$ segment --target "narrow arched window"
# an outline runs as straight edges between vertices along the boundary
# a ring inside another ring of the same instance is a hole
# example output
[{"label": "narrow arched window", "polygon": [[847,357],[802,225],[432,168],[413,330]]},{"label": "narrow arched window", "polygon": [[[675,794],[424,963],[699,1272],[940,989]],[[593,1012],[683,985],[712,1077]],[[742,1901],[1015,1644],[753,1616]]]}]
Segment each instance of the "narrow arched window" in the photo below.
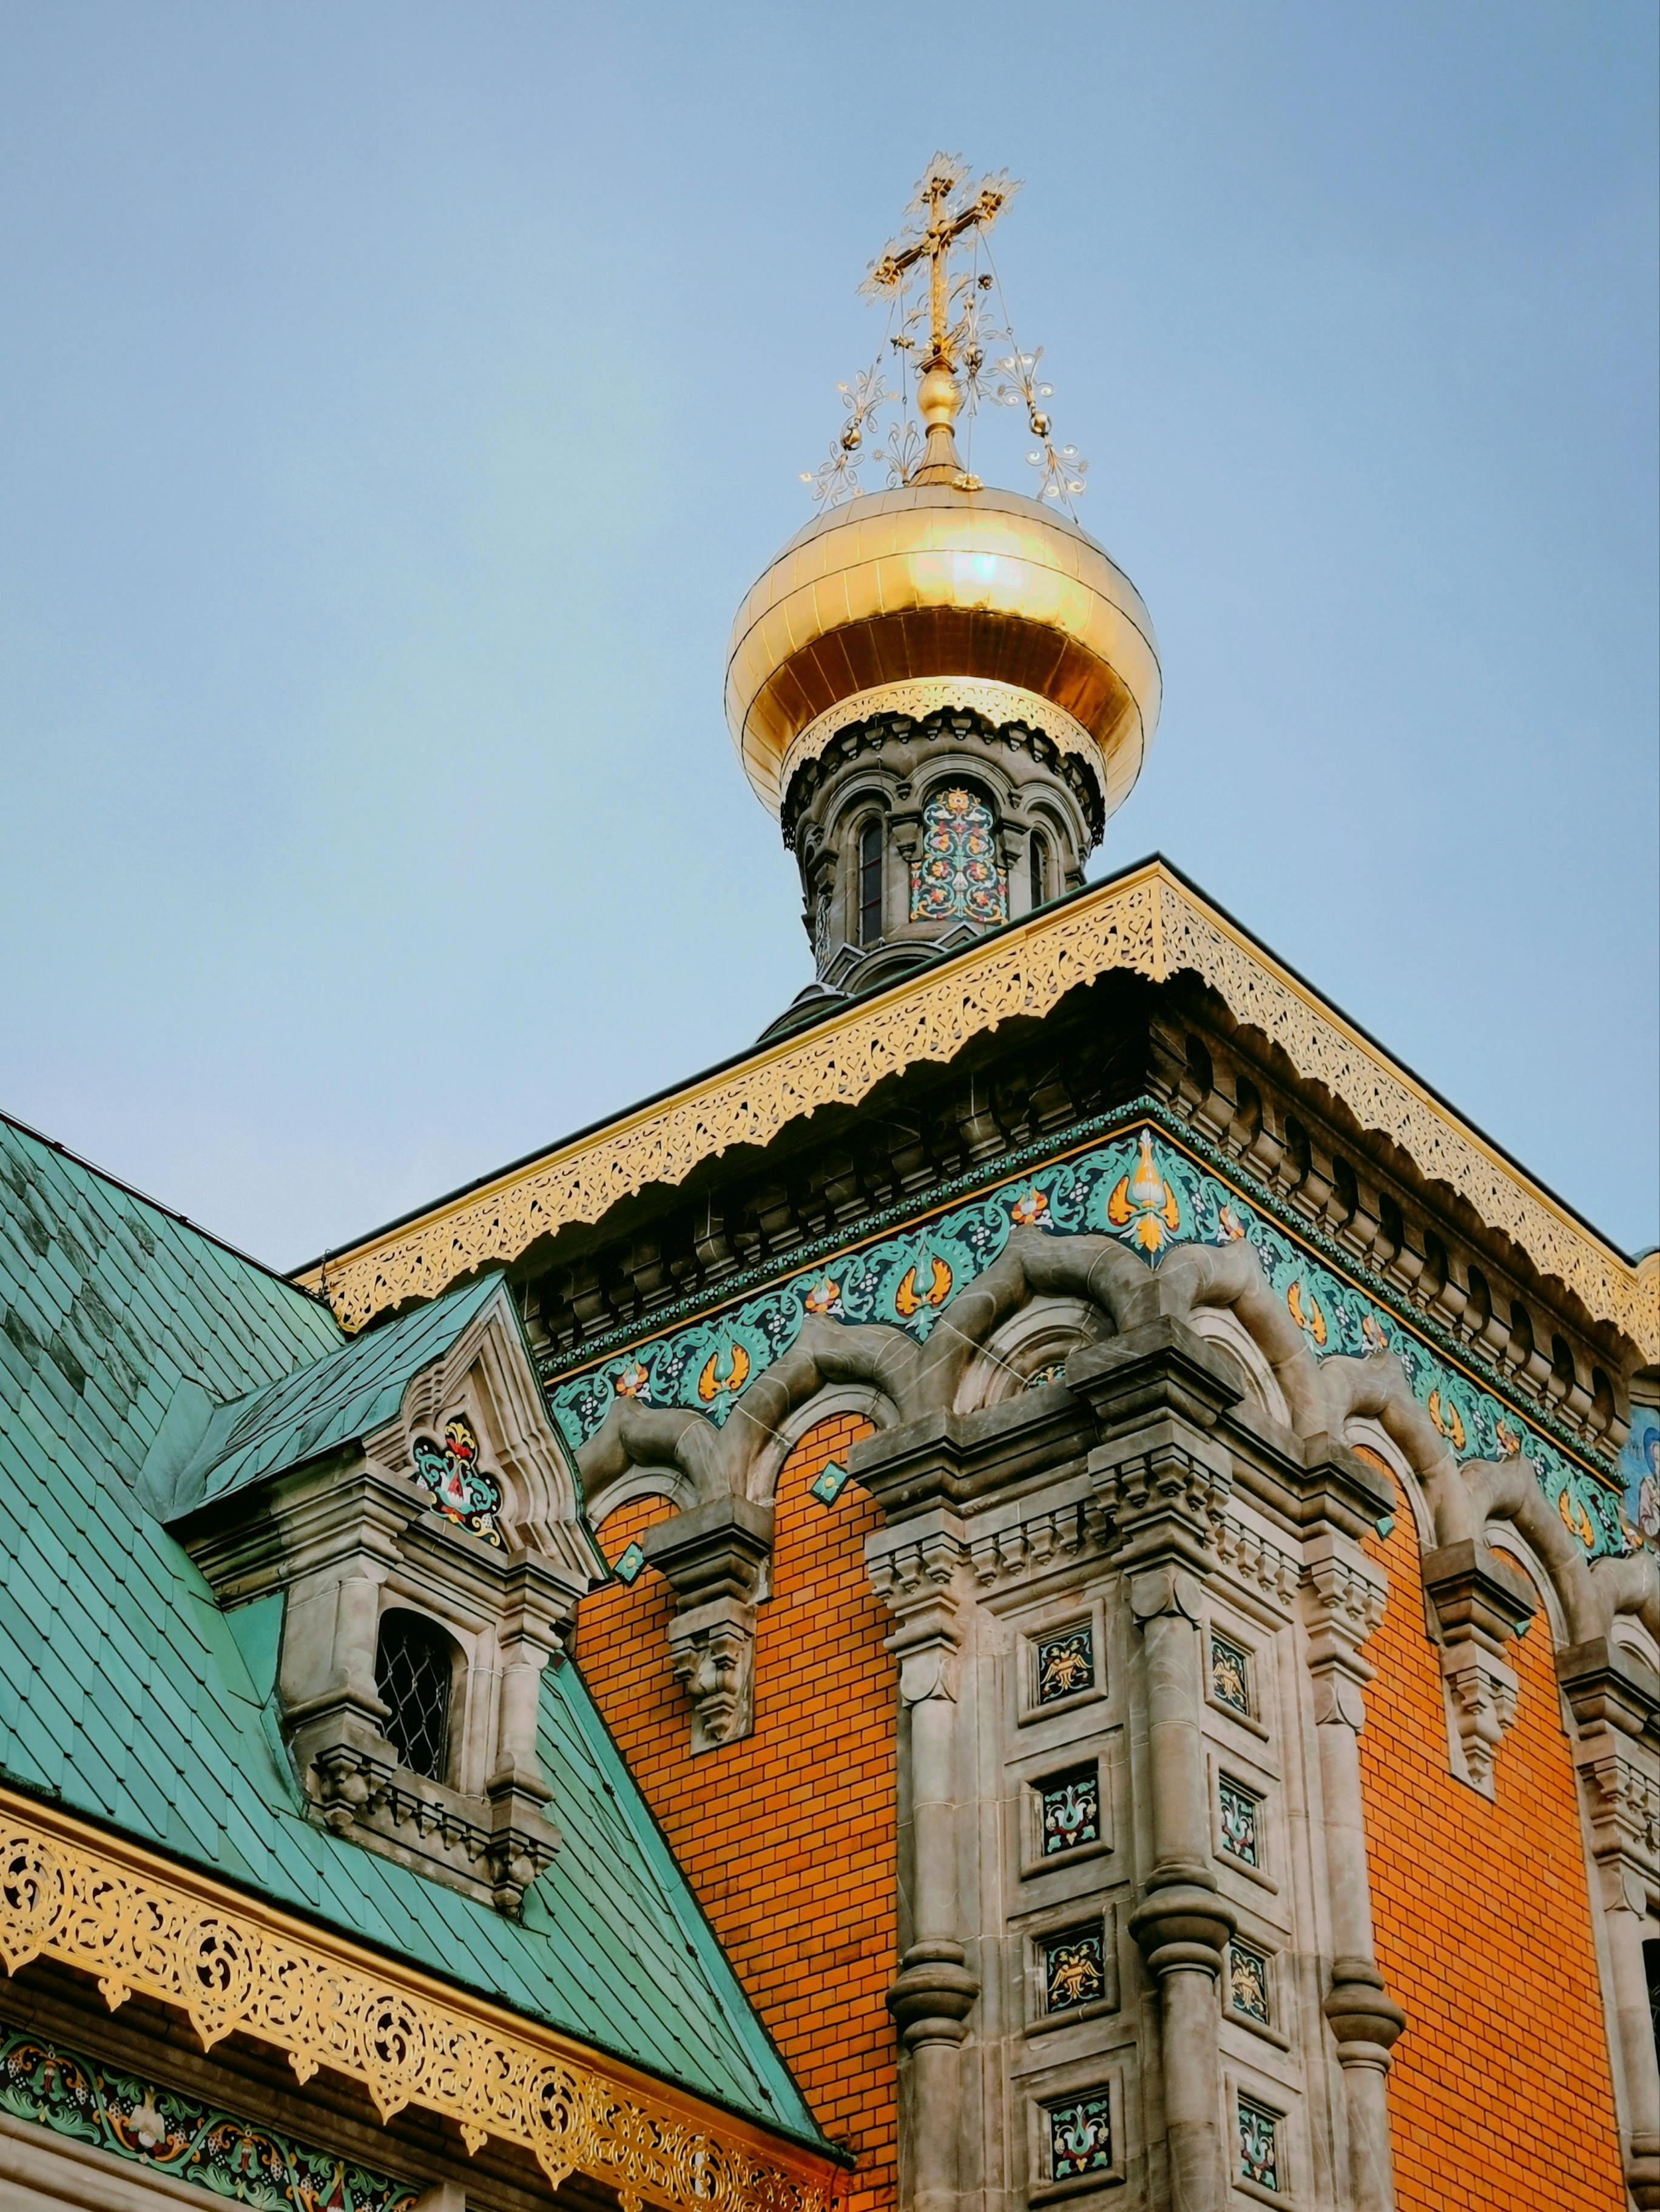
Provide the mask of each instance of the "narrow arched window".
[{"label": "narrow arched window", "polygon": [[875,943],[881,937],[883,916],[883,829],[879,819],[872,817],[864,825],[859,841],[859,943],[866,945]]},{"label": "narrow arched window", "polygon": [[1030,904],[1034,910],[1044,904],[1049,896],[1048,878],[1048,853],[1045,841],[1040,833],[1033,832],[1029,848],[1030,869]]},{"label": "narrow arched window", "polygon": [[375,1678],[378,1692],[389,1710],[385,1731],[405,1766],[427,1779],[443,1781],[448,1764],[450,1703],[453,1669],[451,1645],[442,1632],[422,1616],[403,1611],[390,1611],[381,1618],[376,1655]]}]

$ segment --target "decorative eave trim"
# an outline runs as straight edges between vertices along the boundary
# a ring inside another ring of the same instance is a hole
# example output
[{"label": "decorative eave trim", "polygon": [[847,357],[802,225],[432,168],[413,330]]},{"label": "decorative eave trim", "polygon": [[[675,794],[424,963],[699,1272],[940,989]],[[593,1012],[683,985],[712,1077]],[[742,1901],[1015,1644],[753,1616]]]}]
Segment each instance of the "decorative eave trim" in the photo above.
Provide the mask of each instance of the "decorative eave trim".
[{"label": "decorative eave trim", "polygon": [[136,1992],[184,2011],[205,2050],[239,2031],[283,2051],[301,2084],[323,2066],[363,2084],[384,2124],[409,2105],[455,2122],[471,2153],[491,2138],[529,2149],[554,2187],[575,2171],[616,2189],[626,2212],[647,2204],[687,2212],[828,2212],[845,2192],[839,2166],[561,2036],[246,1897],[57,1810],[0,1789],[0,1959],[10,1974],[40,1956],[94,1976],[112,2010]]},{"label": "decorative eave trim", "polygon": [[614,1203],[654,1183],[678,1186],[702,1162],[739,1143],[765,1146],[790,1122],[829,1104],[854,1105],[886,1077],[919,1061],[949,1061],[972,1038],[1014,1017],[1043,1018],[1074,987],[1119,969],[1158,981],[1190,970],[1219,994],[1233,1017],[1283,1049],[1299,1077],[1323,1085],[1359,1122],[1402,1148],[1426,1179],[1440,1181],[1579,1299],[1595,1319],[1613,1323],[1651,1359],[1660,1358],[1660,1286],[1582,1223],[1293,974],[1155,859],[900,982],[836,1015],[502,1175],[306,1271],[295,1279],[327,1297],[344,1326],[357,1329],[385,1309],[438,1293],[467,1273],[511,1261],[537,1239],[573,1221],[597,1222]]}]

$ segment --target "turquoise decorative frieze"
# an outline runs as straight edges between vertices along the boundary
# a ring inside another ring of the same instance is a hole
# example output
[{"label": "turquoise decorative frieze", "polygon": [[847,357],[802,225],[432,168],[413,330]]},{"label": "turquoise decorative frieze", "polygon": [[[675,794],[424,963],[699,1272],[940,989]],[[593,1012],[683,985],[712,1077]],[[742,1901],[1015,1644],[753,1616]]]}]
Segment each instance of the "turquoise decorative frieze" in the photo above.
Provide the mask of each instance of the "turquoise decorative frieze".
[{"label": "turquoise decorative frieze", "polygon": [[[1408,1323],[1147,1121],[1064,1159],[1052,1160],[899,1231],[819,1261],[715,1313],[701,1316],[572,1376],[548,1382],[549,1407],[573,1450],[595,1435],[616,1398],[697,1412],[721,1427],[756,1380],[791,1347],[809,1315],[842,1323],[891,1326],[925,1342],[949,1301],[999,1258],[1017,1226],[1056,1237],[1112,1236],[1152,1267],[1181,1243],[1248,1242],[1316,1358],[1395,1352],[1418,1401],[1458,1461],[1527,1456],[1565,1523],[1591,1555],[1622,1553],[1638,1540],[1636,1513],[1555,1443],[1539,1424],[1432,1346],[1420,1323]],[[1660,1530],[1660,1474],[1654,1483],[1655,1520]]]},{"label": "turquoise decorative frieze", "polygon": [[24,2031],[0,2031],[0,2107],[24,2120],[229,2201],[277,2212],[409,2212],[422,2191],[229,2114],[207,2103],[119,2073]]}]

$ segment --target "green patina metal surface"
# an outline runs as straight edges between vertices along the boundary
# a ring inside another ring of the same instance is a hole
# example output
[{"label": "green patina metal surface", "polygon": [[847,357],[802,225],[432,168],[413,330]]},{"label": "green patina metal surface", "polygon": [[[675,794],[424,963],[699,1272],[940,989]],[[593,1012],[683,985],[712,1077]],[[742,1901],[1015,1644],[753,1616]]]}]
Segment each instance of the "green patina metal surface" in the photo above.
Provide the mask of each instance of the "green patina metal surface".
[{"label": "green patina metal surface", "polygon": [[[539,1743],[564,1844],[515,1922],[309,1822],[278,1733],[272,1690],[278,1599],[228,1615],[139,1491],[142,1471],[185,1473],[202,1443],[198,1407],[151,1455],[185,1384],[210,1406],[246,1401],[219,1440],[251,1480],[350,1425],[379,1402],[423,1337],[441,1348],[496,1286],[481,1284],[350,1345],[325,1310],[288,1284],[16,1126],[0,1121],[0,1776],[747,2115],[818,2145],[823,2141],[681,1876],[573,1666],[548,1670]],[[306,1386],[271,1390],[307,1369]]]}]

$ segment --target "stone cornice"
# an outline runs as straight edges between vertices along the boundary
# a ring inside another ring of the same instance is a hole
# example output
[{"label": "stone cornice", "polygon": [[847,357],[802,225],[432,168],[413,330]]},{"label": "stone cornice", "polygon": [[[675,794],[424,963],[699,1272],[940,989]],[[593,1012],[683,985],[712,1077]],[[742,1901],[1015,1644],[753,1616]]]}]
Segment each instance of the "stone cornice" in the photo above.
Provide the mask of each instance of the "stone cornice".
[{"label": "stone cornice", "polygon": [[581,2172],[616,2190],[624,2208],[712,2212],[827,2212],[843,2191],[837,2166],[522,2018],[299,1920],[60,1812],[0,1790],[0,1958],[9,1973],[43,1956],[94,1976],[112,2009],[135,1992],[184,2011],[205,2049],[238,2032],[283,2051],[301,2083],[323,2066],[363,2085],[384,2122],[410,2106],[455,2123],[471,2152],[491,2138],[530,2150],[555,2188],[568,2172]]},{"label": "stone cornice", "polygon": [[466,1273],[508,1261],[569,1222],[598,1222],[613,1204],[654,1184],[678,1186],[701,1164],[737,1145],[768,1146],[788,1124],[827,1105],[854,1106],[885,1078],[920,1061],[949,1062],[971,1039],[1015,1017],[1042,1018],[1075,986],[1122,969],[1158,981],[1190,971],[1218,994],[1235,1019],[1281,1049],[1300,1079],[1320,1085],[1367,1130],[1401,1147],[1426,1179],[1443,1183],[1578,1299],[1595,1319],[1614,1325],[1651,1359],[1660,1355],[1660,1284],[1588,1228],[1292,973],[1157,859],[988,939],[798,1035],[781,1040],[330,1257],[295,1279],[324,1296],[351,1329],[408,1299],[430,1297]]}]

